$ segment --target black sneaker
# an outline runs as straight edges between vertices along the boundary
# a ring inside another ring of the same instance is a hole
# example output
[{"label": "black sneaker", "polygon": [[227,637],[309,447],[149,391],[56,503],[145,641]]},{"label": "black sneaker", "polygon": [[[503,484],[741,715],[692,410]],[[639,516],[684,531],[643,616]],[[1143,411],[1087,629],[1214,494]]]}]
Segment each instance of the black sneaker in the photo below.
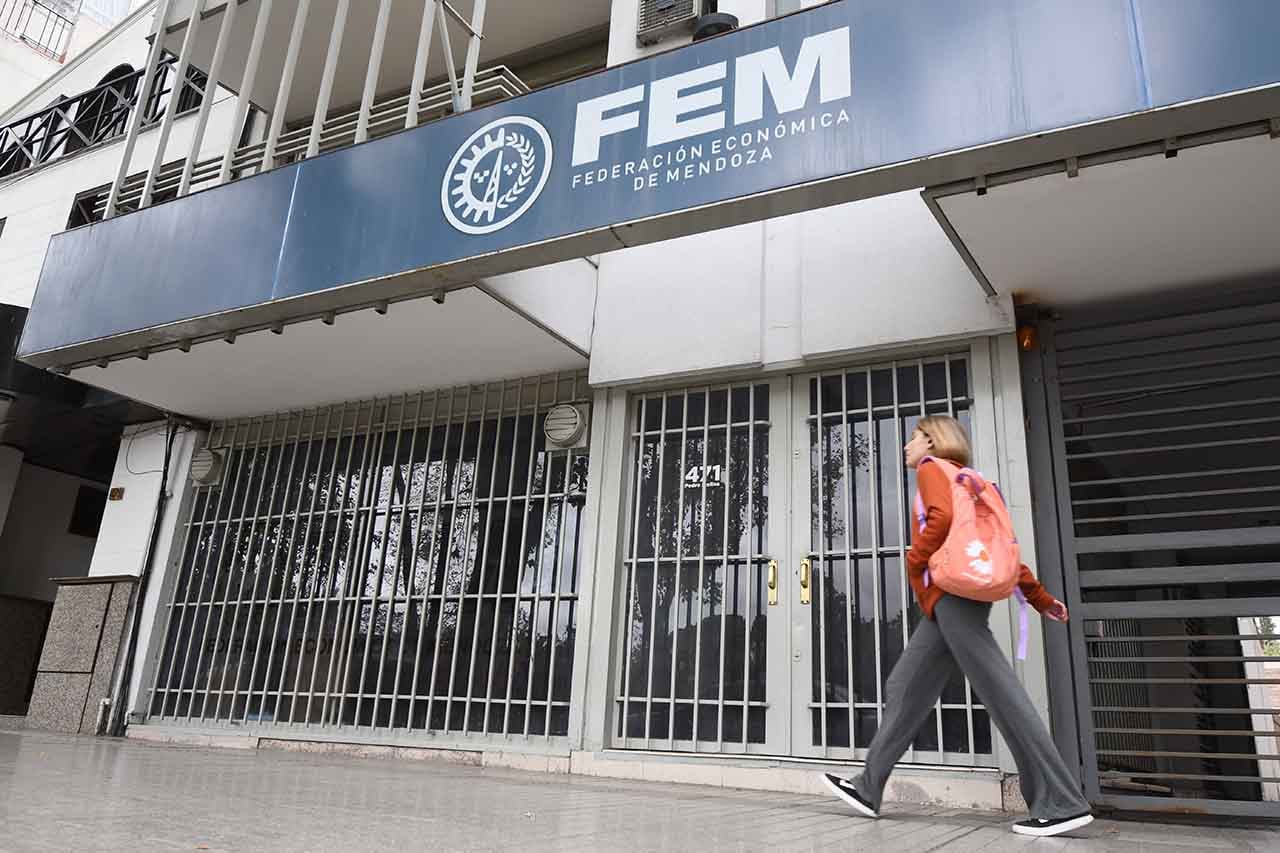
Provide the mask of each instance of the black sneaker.
[{"label": "black sneaker", "polygon": [[1075,816],[1050,820],[1038,819],[1029,819],[1015,823],[1012,828],[1013,832],[1017,834],[1040,837],[1056,836],[1085,826],[1092,822],[1094,818],[1090,813],[1086,812]]},{"label": "black sneaker", "polygon": [[824,783],[833,793],[861,815],[870,818],[878,818],[878,812],[858,794],[852,782],[825,772],[822,777]]}]

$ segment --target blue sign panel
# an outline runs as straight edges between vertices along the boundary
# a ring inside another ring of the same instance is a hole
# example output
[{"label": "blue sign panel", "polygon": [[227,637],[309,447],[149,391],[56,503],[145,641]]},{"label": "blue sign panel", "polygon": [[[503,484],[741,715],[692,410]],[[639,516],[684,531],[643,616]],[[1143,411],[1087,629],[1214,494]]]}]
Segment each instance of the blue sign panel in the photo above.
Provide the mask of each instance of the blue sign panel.
[{"label": "blue sign panel", "polygon": [[[844,0],[594,75],[56,237],[52,245],[19,353],[29,355],[187,320],[210,310],[227,312],[549,242],[598,229],[1151,108],[1172,99],[1200,98],[1280,79],[1280,3],[1136,0]],[[1193,30],[1247,55],[1229,64],[1187,46]],[[225,256],[191,253],[196,243],[236,248],[232,275]],[[183,218],[200,212],[198,238],[180,240]],[[1178,17],[1189,5],[1199,9],[1196,26]],[[128,310],[90,310],[108,303],[126,305]],[[161,271],[182,270],[182,276],[160,280]]]}]

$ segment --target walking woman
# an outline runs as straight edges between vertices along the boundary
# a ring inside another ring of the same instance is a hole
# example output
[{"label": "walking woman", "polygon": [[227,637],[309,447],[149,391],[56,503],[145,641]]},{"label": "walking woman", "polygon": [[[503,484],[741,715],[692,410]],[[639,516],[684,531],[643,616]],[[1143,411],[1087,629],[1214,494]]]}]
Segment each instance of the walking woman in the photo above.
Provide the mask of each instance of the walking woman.
[{"label": "walking woman", "polygon": [[[1086,825],[1093,819],[1076,782],[987,625],[992,604],[945,593],[926,579],[930,557],[943,546],[952,524],[952,482],[946,468],[934,461],[940,458],[964,469],[971,463],[970,443],[961,424],[948,416],[923,417],[904,449],[906,466],[917,470],[918,496],[916,507],[922,523],[912,526],[912,545],[907,557],[908,581],[926,617],[918,626],[887,681],[886,707],[859,777],[846,779],[825,773],[822,778],[833,793],[864,817],[877,818],[885,786],[895,764],[925,722],[943,690],[958,668],[968,679],[1010,747],[1019,770],[1021,788],[1032,818],[1014,824],[1014,833],[1036,836],[1058,835]],[[1067,622],[1067,608],[1044,589],[1024,564],[1016,582],[1026,600],[1041,613],[1056,622]]]}]

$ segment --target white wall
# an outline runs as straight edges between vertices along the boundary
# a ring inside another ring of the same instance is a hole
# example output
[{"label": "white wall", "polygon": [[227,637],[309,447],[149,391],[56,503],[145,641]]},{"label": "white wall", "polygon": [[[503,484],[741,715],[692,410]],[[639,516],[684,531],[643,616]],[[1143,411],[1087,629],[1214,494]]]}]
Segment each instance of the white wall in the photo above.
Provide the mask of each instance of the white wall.
[{"label": "white wall", "polygon": [[[123,500],[109,502],[89,571],[90,576],[141,574],[156,511],[165,454],[166,428],[163,422],[132,426],[125,431],[112,479],[112,487],[124,489]],[[146,668],[142,663],[148,653],[159,610],[159,603],[171,588],[181,559],[178,521],[184,514],[184,502],[191,494],[189,468],[192,455],[204,443],[204,434],[184,428],[175,436],[167,485],[168,498],[159,529],[146,596],[143,604],[137,648],[139,657],[133,672],[132,697],[136,709],[142,694],[141,685]]]},{"label": "white wall", "polygon": [[87,574],[95,539],[69,534],[68,528],[77,494],[82,483],[102,488],[101,484],[23,463],[0,540],[0,593],[53,602],[58,587],[48,580],[52,577],[78,577]]},{"label": "white wall", "polygon": [[1009,300],[988,301],[915,190],[612,253],[601,256],[596,328],[591,349],[591,383],[611,384],[702,373],[736,367],[789,367],[825,357],[864,353],[887,348],[1010,332],[1014,328]]}]

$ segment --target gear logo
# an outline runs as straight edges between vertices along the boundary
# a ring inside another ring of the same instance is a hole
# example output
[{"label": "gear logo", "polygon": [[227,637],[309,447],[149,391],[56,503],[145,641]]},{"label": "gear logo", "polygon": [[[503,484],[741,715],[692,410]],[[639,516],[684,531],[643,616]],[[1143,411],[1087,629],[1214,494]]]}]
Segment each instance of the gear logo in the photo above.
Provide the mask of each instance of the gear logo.
[{"label": "gear logo", "polygon": [[446,218],[453,227],[466,234],[479,235],[493,233],[511,225],[527,212],[541,194],[550,175],[553,158],[553,148],[550,136],[545,127],[534,119],[522,116],[509,116],[492,122],[477,130],[456,152],[446,172],[442,188],[442,206]]}]

